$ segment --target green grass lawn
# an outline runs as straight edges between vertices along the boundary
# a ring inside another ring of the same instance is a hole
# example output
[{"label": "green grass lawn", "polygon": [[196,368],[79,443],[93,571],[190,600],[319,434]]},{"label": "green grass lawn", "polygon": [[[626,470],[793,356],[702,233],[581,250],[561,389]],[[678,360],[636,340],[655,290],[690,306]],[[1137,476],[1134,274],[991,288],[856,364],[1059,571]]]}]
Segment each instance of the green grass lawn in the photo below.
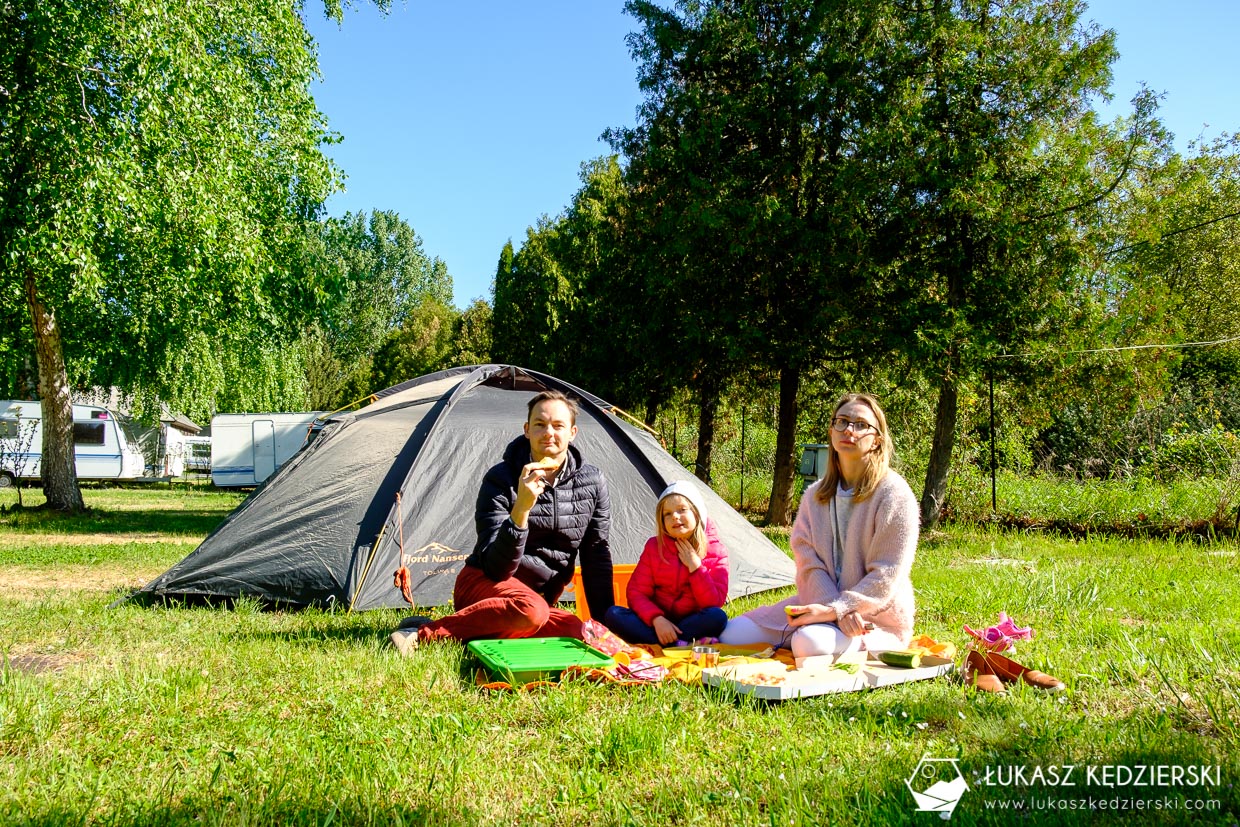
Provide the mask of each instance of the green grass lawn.
[{"label": "green grass lawn", "polygon": [[[1240,560],[1235,546],[1110,539],[1072,540],[961,527],[924,535],[914,575],[919,607],[918,631],[964,644],[961,624],[988,625],[1002,609],[1039,630],[1017,658],[1065,680],[1069,691],[1056,697],[1021,688],[1004,697],[974,694],[950,678],[769,706],[679,683],[637,690],[576,683],[535,693],[487,694],[471,686],[461,646],[430,646],[403,660],[384,644],[400,613],[266,612],[246,603],[235,610],[106,607],[180,560],[241,498],[204,489],[118,490],[87,489],[91,515],[78,521],[38,512],[0,512],[0,650],[10,662],[0,675],[0,825],[500,824],[783,825],[942,823],[935,814],[919,813],[905,782],[923,756],[956,759],[969,785],[950,824],[1065,823],[1236,824],[1240,813],[1240,623]],[[1222,783],[1175,787],[1086,786],[1085,766],[1208,765]],[[1019,766],[1029,773],[1074,765],[1073,787],[997,784]],[[1059,810],[1091,801],[1163,809]],[[729,607],[735,613],[759,602],[752,598]]]},{"label": "green grass lawn", "polygon": [[1197,533],[1212,536],[1219,533],[1235,536],[1240,529],[1240,479],[1234,477],[1178,479],[1164,484],[1147,478],[1096,480],[1067,480],[1044,476],[1021,476],[1005,472],[997,476],[995,496],[998,514],[991,514],[991,480],[973,468],[953,476],[949,492],[949,506],[954,518],[964,523],[997,519],[1011,525],[1055,526],[1074,531],[1098,531],[1136,535],[1164,536]]}]

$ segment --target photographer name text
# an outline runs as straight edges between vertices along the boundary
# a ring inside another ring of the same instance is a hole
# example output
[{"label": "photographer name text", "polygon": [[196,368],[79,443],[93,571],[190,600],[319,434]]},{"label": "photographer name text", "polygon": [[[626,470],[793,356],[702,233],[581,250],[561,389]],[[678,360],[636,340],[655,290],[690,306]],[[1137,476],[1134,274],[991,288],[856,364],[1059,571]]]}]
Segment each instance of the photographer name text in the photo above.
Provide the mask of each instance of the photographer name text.
[{"label": "photographer name text", "polygon": [[1112,788],[1123,787],[1192,787],[1210,785],[1219,786],[1221,782],[1221,767],[1217,765],[1076,765],[1067,764],[1031,767],[1015,765],[986,767],[984,772],[979,775],[976,782],[984,786],[1005,787],[1041,785],[1055,787],[1087,786]]}]

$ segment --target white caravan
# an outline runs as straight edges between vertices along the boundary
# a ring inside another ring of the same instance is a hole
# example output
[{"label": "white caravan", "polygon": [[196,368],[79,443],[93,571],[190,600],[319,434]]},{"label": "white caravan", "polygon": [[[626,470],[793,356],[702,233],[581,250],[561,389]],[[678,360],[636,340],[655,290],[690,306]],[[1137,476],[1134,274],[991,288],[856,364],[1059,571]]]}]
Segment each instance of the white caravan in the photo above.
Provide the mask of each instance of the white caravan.
[{"label": "white caravan", "polygon": [[[137,441],[125,422],[108,409],[100,406],[74,404],[72,408],[76,475],[80,480],[111,479],[125,480],[144,478],[145,460]],[[43,429],[41,402],[5,400],[0,402],[0,487],[11,486],[16,478],[39,479],[41,474]]]},{"label": "white caravan", "polygon": [[262,482],[296,453],[305,444],[312,425],[322,412],[296,413],[220,414],[213,417],[211,423],[211,474],[213,484],[220,487],[253,486]]},{"label": "white caravan", "polygon": [[184,447],[184,472],[190,472],[205,473],[211,471],[211,447],[212,441],[210,436],[188,436],[183,439]]}]

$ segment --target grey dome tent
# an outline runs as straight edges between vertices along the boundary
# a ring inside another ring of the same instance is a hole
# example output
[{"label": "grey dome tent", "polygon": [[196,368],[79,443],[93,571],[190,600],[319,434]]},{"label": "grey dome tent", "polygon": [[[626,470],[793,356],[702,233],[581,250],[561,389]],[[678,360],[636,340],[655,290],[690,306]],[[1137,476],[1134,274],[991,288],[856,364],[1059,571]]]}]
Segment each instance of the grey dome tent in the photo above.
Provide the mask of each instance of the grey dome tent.
[{"label": "grey dome tent", "polygon": [[[555,377],[507,365],[486,365],[451,369],[414,379],[375,394],[373,402],[359,411],[329,416],[316,437],[238,507],[195,551],[134,595],[137,599],[224,600],[246,596],[282,606],[338,605],[354,610],[407,606],[392,579],[402,561],[410,569],[414,598],[421,607],[450,603],[455,575],[475,544],[474,505],[485,471],[499,461],[506,445],[521,432],[529,397],[544,389],[560,390],[580,401],[577,444],[587,461],[600,467],[608,480],[612,504],[611,547],[615,563],[635,563],[653,528],[653,510],[658,493],[674,479],[693,479],[650,433],[623,420],[608,403]],[[730,598],[787,585],[793,580],[793,561],[705,485],[698,483],[730,556]]]}]

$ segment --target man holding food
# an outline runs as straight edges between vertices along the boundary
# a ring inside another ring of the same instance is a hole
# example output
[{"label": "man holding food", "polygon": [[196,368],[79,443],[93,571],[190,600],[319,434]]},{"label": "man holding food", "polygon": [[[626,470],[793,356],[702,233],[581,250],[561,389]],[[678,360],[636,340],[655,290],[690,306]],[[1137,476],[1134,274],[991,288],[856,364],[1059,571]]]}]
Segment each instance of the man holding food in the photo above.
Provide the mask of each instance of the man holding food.
[{"label": "man holding food", "polygon": [[582,621],[572,613],[554,607],[580,559],[585,597],[592,616],[601,617],[614,603],[611,556],[609,547],[610,505],[606,480],[598,467],[585,463],[579,450],[571,444],[577,434],[575,402],[559,391],[544,391],[530,399],[523,435],[508,444],[502,461],[487,471],[478,496],[475,513],[477,544],[456,579],[453,598],[455,613],[435,621],[420,617],[406,618],[390,638],[404,656],[417,649],[419,641],[450,639],[465,641],[482,638],[582,637]]}]

